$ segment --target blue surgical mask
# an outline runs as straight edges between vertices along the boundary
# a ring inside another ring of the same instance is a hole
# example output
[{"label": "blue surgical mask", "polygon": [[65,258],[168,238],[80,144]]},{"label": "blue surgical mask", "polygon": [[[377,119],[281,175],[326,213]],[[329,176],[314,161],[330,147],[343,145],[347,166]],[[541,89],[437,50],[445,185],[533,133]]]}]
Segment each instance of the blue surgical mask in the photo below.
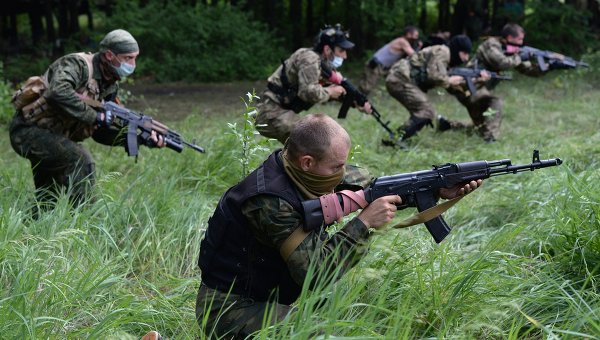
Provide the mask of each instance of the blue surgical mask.
[{"label": "blue surgical mask", "polygon": [[331,63],[333,67],[337,69],[338,68],[342,66],[344,59],[338,56],[334,56],[334,58],[332,62]]},{"label": "blue surgical mask", "polygon": [[123,62],[121,62],[119,67],[117,67],[113,66],[117,74],[120,78],[124,78],[130,75],[134,72],[135,68],[135,65],[133,65]]}]

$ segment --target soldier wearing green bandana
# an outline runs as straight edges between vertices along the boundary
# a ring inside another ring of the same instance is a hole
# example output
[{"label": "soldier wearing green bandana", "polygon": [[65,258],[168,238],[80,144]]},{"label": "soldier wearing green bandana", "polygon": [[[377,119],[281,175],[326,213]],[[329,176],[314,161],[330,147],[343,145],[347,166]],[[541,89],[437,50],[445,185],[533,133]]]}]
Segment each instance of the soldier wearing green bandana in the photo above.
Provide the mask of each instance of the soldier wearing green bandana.
[{"label": "soldier wearing green bandana", "polygon": [[[117,138],[119,131],[104,124],[105,117],[83,101],[82,98],[117,102],[118,81],[133,73],[139,53],[138,44],[131,34],[124,30],[119,29],[109,32],[101,41],[99,53],[75,53],[64,56],[55,61],[42,77],[48,86],[41,97],[32,104],[35,109],[19,109],[15,114],[9,128],[11,145],[18,154],[30,161],[36,189],[36,198],[43,209],[50,208],[61,190],[69,188],[71,201],[75,204],[80,204],[86,197],[90,187],[94,182],[94,162],[91,155],[80,142],[90,137],[100,143],[112,146],[124,144],[122,138]],[[156,143],[162,146],[162,140],[155,138]]]},{"label": "soldier wearing green bandana", "polygon": [[[307,231],[303,229],[302,201],[345,189],[358,190],[364,188],[370,181],[345,177],[345,166],[351,144],[349,134],[334,120],[326,115],[319,114],[305,116],[295,125],[283,149],[273,152],[264,163],[241,182],[228,190],[222,197],[208,223],[208,227],[200,246],[199,265],[203,276],[196,303],[196,314],[199,325],[208,337],[243,339],[263,326],[282,320],[292,310],[290,305],[297,299],[305,282],[310,265],[315,265],[320,277],[336,279],[352,268],[365,253],[369,235],[369,228],[380,228],[393,218],[401,199],[396,195],[381,197],[367,206],[336,233],[329,235],[323,229]],[[471,182],[465,186],[439,193],[445,198],[451,198],[476,188],[481,183]]]}]

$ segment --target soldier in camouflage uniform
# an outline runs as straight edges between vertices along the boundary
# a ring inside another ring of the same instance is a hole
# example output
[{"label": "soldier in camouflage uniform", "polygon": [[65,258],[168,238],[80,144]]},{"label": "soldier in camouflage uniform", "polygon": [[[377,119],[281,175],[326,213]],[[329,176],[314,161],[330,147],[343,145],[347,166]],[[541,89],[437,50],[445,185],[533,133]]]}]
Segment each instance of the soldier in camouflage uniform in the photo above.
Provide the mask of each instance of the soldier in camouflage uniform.
[{"label": "soldier in camouflage uniform", "polygon": [[[477,128],[479,133],[486,142],[493,142],[499,138],[503,107],[502,100],[491,92],[500,81],[491,80],[478,88],[476,94],[472,95],[465,87],[448,88],[448,92],[455,96],[468,111],[472,122],[451,121],[439,116],[438,129],[442,131],[452,129]],[[490,37],[478,47],[475,57],[466,66],[471,67],[476,67],[499,73],[513,68],[523,74],[530,76],[539,76],[543,74],[537,65],[522,59],[519,53],[519,48],[523,43],[525,33],[522,27],[516,24],[506,24],[503,29],[500,38]]]},{"label": "soldier in camouflage uniform", "polygon": [[[98,142],[108,145],[124,145],[123,138],[117,138],[119,131],[109,127],[109,122],[105,114],[96,110],[84,102],[82,98],[101,100],[117,101],[118,81],[133,73],[139,50],[136,40],[126,31],[120,29],[109,32],[100,43],[100,51],[94,54],[88,53],[73,53],[60,58],[51,65],[42,78],[46,83],[47,88],[38,100],[16,112],[9,129],[11,145],[18,154],[30,161],[36,189],[36,197],[42,208],[50,208],[58,193],[64,188],[71,187],[70,200],[75,204],[80,204],[85,198],[89,188],[94,182],[94,163],[90,153],[79,142],[91,136]],[[154,134],[153,140],[162,145],[162,140],[158,140]],[[38,215],[35,209],[34,216]]]},{"label": "soldier in camouflage uniform", "polygon": [[[369,177],[351,178],[344,176],[344,167],[350,148],[350,139],[346,131],[333,119],[325,115],[307,115],[296,124],[283,150],[277,150],[257,169],[241,182],[228,190],[222,197],[213,215],[209,220],[208,227],[200,246],[199,264],[203,280],[197,296],[196,309],[197,322],[207,336],[243,339],[263,326],[282,320],[291,310],[290,306],[299,295],[312,262],[316,266],[319,277],[334,280],[349,270],[366,251],[370,228],[379,228],[391,220],[401,200],[397,195],[382,197],[367,205],[356,217],[330,236],[322,229],[304,231],[301,201],[319,197],[341,188],[357,190],[366,186],[371,181]],[[439,192],[443,198],[452,198],[475,189],[481,182],[474,182]]]},{"label": "soldier in camouflage uniform", "polygon": [[[334,70],[339,68],[347,57],[347,51],[353,48],[354,44],[348,40],[348,34],[338,25],[334,27],[327,27],[319,33],[314,48],[301,48],[296,51],[286,60],[277,69],[268,79],[268,85],[257,105],[258,113],[256,117],[257,130],[265,137],[278,139],[283,145],[294,125],[300,118],[297,113],[310,109],[314,104],[321,103],[340,98],[346,91],[339,84],[342,79],[340,74]],[[334,71],[329,79],[324,79],[322,70],[323,66]],[[366,103],[364,108],[365,112],[370,112],[370,104]],[[323,86],[326,81],[331,85]]]},{"label": "soldier in camouflage uniform", "polygon": [[448,66],[456,66],[468,60],[471,47],[471,40],[462,34],[451,39],[449,45],[436,45],[425,48],[409,58],[399,60],[392,67],[386,79],[386,87],[389,93],[396,99],[409,111],[410,119],[398,130],[402,135],[400,143],[409,138],[428,125],[433,126],[432,121],[437,117],[433,106],[428,100],[426,93],[429,89],[436,87],[446,88],[459,85],[464,80],[459,76],[448,76],[447,71]]},{"label": "soldier in camouflage uniform", "polygon": [[380,78],[387,76],[391,66],[399,60],[403,58],[412,56],[420,47],[419,32],[418,28],[413,26],[407,26],[404,30],[402,36],[396,38],[377,50],[371,59],[365,64],[363,76],[359,84],[359,89],[363,94],[368,95],[375,87]]}]

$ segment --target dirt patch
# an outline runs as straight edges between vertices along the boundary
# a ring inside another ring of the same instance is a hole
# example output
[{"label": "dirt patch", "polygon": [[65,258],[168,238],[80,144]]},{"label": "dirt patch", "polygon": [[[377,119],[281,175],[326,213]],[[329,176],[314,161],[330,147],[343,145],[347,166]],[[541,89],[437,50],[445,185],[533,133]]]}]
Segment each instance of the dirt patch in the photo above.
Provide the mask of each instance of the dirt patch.
[{"label": "dirt patch", "polygon": [[130,91],[132,96],[127,103],[128,107],[134,110],[143,112],[163,121],[175,121],[180,120],[193,113],[203,115],[229,115],[240,114],[244,112],[245,107],[241,98],[247,99],[246,94],[254,89],[259,96],[266,86],[266,81],[218,83],[200,83],[196,84],[176,83],[149,83],[137,81],[132,85],[122,85],[123,90]]}]

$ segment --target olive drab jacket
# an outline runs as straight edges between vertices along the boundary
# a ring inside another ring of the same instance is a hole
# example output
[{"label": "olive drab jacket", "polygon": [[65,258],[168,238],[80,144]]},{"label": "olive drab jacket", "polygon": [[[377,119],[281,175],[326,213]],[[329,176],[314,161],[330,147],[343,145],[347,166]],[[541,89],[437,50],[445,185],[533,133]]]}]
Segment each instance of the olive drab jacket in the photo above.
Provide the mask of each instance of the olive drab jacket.
[{"label": "olive drab jacket", "polygon": [[[281,88],[286,87],[282,78],[283,63],[285,66],[285,72],[289,85],[296,91],[296,95],[304,102],[310,105],[327,102],[330,98],[329,94],[321,84],[322,77],[321,68],[321,56],[316,52],[309,48],[301,48],[296,51],[286,60],[282,63],[268,79],[268,83]],[[270,99],[281,104],[277,95],[271,90],[266,90],[265,95]]]},{"label": "olive drab jacket", "polygon": [[493,37],[487,39],[477,48],[475,57],[466,65],[469,67],[477,66],[480,68],[495,72],[499,72],[506,71],[513,68],[519,72],[528,75],[534,76],[539,75],[539,67],[533,64],[529,61],[523,61],[518,53],[511,55],[507,55],[500,39]]},{"label": "olive drab jacket", "polygon": [[43,76],[47,84],[47,88],[35,105],[35,110],[23,110],[18,112],[14,120],[22,124],[33,125],[49,130],[57,134],[63,135],[73,141],[81,141],[91,136],[96,119],[97,112],[81,100],[81,96],[96,100],[103,99],[114,100],[118,91],[118,83],[107,84],[103,79],[100,69],[100,53],[93,54],[89,53],[73,53],[60,58],[51,65]]}]

